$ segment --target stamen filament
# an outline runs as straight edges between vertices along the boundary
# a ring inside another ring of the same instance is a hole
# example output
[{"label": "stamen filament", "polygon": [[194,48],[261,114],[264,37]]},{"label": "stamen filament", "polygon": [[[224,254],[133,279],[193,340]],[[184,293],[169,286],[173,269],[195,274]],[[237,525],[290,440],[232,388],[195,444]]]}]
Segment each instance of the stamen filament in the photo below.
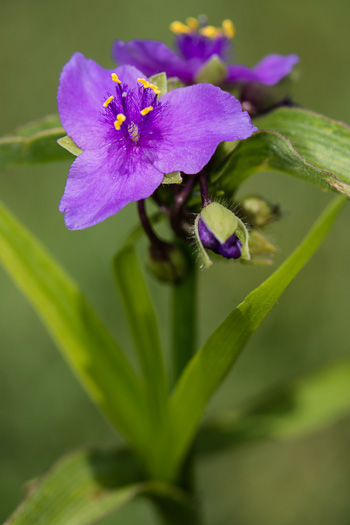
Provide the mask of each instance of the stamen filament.
[{"label": "stamen filament", "polygon": [[105,107],[106,108],[114,98],[115,97],[111,96],[103,103],[103,107]]},{"label": "stamen filament", "polygon": [[148,106],[150,107],[147,107],[140,111],[141,115],[144,116],[146,115],[154,109],[153,106]]},{"label": "stamen filament", "polygon": [[126,120],[126,116],[123,114],[121,113],[117,115],[117,118],[114,124],[115,129],[119,131],[123,122]]}]

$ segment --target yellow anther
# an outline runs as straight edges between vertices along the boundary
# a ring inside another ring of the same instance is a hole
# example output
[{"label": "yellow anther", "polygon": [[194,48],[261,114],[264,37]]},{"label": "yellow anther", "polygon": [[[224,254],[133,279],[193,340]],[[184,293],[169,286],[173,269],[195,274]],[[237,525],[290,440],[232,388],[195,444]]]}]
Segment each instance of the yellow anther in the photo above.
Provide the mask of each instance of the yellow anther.
[{"label": "yellow anther", "polygon": [[111,96],[103,103],[103,107],[105,107],[106,108],[114,98],[115,97]]},{"label": "yellow anther", "polygon": [[142,84],[144,88],[146,88],[150,87],[150,83],[143,78],[139,78],[136,80]]},{"label": "yellow anther", "polygon": [[228,38],[231,39],[235,36],[235,29],[234,25],[231,20],[228,19],[224,19],[222,23],[222,27],[224,35]]},{"label": "yellow anther", "polygon": [[200,32],[202,35],[207,37],[213,39],[219,36],[221,31],[213,26],[207,25],[200,30]]},{"label": "yellow anther", "polygon": [[186,23],[188,26],[192,31],[196,31],[198,29],[199,25],[199,23],[197,19],[193,17],[189,17],[186,19]]},{"label": "yellow anther", "polygon": [[148,106],[150,107],[147,107],[140,111],[141,115],[144,116],[148,114],[149,112],[153,111],[153,106]]},{"label": "yellow anther", "polygon": [[148,88],[152,89],[153,90],[155,94],[159,95],[161,92],[157,86],[147,81],[143,78],[138,78],[137,81],[141,83],[145,89]]},{"label": "yellow anther", "polygon": [[116,73],[112,73],[111,76],[113,81],[118,83],[120,84],[121,82],[118,77]]},{"label": "yellow anther", "polygon": [[117,118],[114,124],[115,129],[119,131],[123,122],[126,120],[126,116],[123,114],[121,113],[117,115]]},{"label": "yellow anther", "polygon": [[156,95],[159,95],[161,92],[159,88],[155,85],[150,83],[148,87],[153,90]]},{"label": "yellow anther", "polygon": [[173,33],[178,34],[189,33],[191,32],[191,28],[181,22],[177,21],[175,21],[170,24],[170,29]]}]

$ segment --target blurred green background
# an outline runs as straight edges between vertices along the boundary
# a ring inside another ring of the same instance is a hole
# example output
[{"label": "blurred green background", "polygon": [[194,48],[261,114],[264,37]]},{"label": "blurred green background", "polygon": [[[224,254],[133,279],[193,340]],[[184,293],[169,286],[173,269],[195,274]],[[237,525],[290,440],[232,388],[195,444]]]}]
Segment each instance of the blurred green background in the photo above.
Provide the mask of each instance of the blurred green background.
[{"label": "blurred green background", "polygon": [[[350,123],[349,0],[299,0],[189,1],[164,2],[156,0],[124,2],[108,0],[59,0],[2,0],[0,23],[1,116],[0,134],[8,133],[18,125],[56,111],[56,90],[60,70],[77,49],[107,67],[111,67],[110,48],[113,39],[155,38],[171,44],[172,38],[167,26],[171,21],[206,13],[215,26],[224,18],[232,18],[237,28],[236,55],[239,62],[252,65],[269,52],[297,53],[301,58],[295,96],[300,105]],[[61,357],[31,307],[1,269],[0,336],[1,356],[0,379],[1,436],[0,521],[4,520],[21,499],[24,482],[43,472],[64,452],[84,445],[111,444],[121,441],[90,402]],[[304,523],[309,525],[350,524],[350,506],[350,416],[330,429],[292,443],[266,443],[205,461],[197,469],[200,497],[208,523],[215,525],[293,525]],[[349,308],[350,212],[348,208],[323,246],[282,297],[251,342],[209,408],[208,413],[237,405],[283,382],[338,358],[350,355],[348,336]],[[115,292],[110,266],[111,259],[119,244],[136,222],[135,206],[131,205],[120,213],[94,228],[79,232],[68,231],[57,209],[64,188],[69,162],[1,172],[1,198],[45,244],[77,281],[120,342],[131,351],[129,335],[119,299]],[[331,197],[315,188],[279,174],[259,174],[251,179],[241,192],[257,192],[280,204],[286,213],[283,221],[270,229],[270,236],[278,245],[277,263],[283,260],[303,236]],[[199,340],[203,341],[227,313],[272,270],[223,263],[200,275],[199,309],[200,313]],[[127,508],[103,523],[156,524],[158,519],[145,501]],[[170,300],[169,289],[153,282],[152,287],[166,336]]]}]

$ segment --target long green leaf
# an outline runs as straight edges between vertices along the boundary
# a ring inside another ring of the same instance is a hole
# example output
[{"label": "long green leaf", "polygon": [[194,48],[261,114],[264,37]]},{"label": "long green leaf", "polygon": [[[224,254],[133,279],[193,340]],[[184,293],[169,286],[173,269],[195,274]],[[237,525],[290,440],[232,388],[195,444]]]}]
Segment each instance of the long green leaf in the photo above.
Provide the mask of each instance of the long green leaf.
[{"label": "long green leaf", "polygon": [[114,512],[141,493],[143,489],[143,477],[136,463],[127,452],[113,451],[86,451],[82,450],[67,455],[58,461],[47,474],[31,483],[28,487],[29,494],[20,506],[8,520],[5,525],[88,525]]},{"label": "long green leaf", "polygon": [[324,116],[311,111],[299,108],[280,108],[257,120],[258,127],[277,131],[281,133],[289,139],[300,154],[304,157],[306,161],[323,170],[330,171],[342,182],[350,185],[350,127],[344,123]]},{"label": "long green leaf", "polygon": [[[88,525],[94,523],[115,512],[127,503],[142,495],[148,497],[163,509],[165,507],[177,512],[178,516],[183,518],[193,513],[191,503],[184,493],[175,487],[146,481],[143,474],[138,465],[127,451],[101,451],[97,450],[87,451],[82,450],[67,455],[58,461],[48,473],[29,485],[29,495],[4,525]],[[188,520],[180,523],[194,523]],[[115,523],[119,523],[117,515]]]},{"label": "long green leaf", "polygon": [[175,476],[181,462],[194,436],[202,415],[208,402],[225,377],[246,344],[288,285],[311,257],[327,234],[345,204],[345,199],[337,197],[328,207],[299,246],[280,267],[261,285],[247,296],[245,300],[239,305],[232,312],[214,332],[186,368],[178,383],[173,396],[170,401],[169,412],[169,421],[160,440],[161,444],[167,444],[163,448],[159,446],[158,457],[158,463],[155,467],[157,474],[165,479],[171,479]]},{"label": "long green leaf", "polygon": [[116,281],[124,306],[132,335],[138,355],[150,404],[151,414],[153,421],[159,423],[158,419],[163,417],[168,392],[168,388],[163,355],[160,340],[157,320],[153,305],[134,248],[131,244],[126,244],[115,256],[113,265]]},{"label": "long green leaf", "polygon": [[350,197],[350,128],[344,124],[305,110],[285,108],[275,111],[257,122],[259,129],[270,128],[258,132],[248,139],[240,143],[227,158],[219,172],[212,177],[216,190],[221,188],[228,192],[233,192],[249,177],[259,171],[275,171],[287,174],[318,186],[323,189],[339,192]]},{"label": "long green leaf", "polygon": [[33,237],[4,207],[0,207],[0,260],[19,287],[29,299],[90,396],[138,451],[143,450],[143,442],[146,438],[148,422],[145,407],[143,391],[135,373],[119,348],[76,286],[44,249]]},{"label": "long green leaf", "polygon": [[204,425],[200,431],[196,441],[196,451],[201,454],[207,454],[223,451],[229,448],[234,449],[265,439],[293,439],[318,430],[330,425],[343,416],[350,413],[350,361],[348,360],[323,369],[263,396],[238,411],[225,413],[215,417]]},{"label": "long green leaf", "polygon": [[18,129],[11,135],[0,138],[0,168],[10,168],[25,165],[53,161],[74,159],[65,149],[58,146],[57,140],[66,134],[61,125],[58,115],[50,115],[42,119],[28,124]]}]

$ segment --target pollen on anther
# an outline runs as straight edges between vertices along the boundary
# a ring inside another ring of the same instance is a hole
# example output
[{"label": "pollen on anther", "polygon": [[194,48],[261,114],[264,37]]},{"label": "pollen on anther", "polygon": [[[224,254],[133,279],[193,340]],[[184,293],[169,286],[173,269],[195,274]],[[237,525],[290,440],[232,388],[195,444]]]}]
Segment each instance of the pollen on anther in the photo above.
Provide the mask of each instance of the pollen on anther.
[{"label": "pollen on anther", "polygon": [[115,97],[111,96],[103,103],[103,107],[105,107],[106,108],[114,98]]},{"label": "pollen on anther", "polygon": [[121,113],[117,115],[117,118],[114,124],[115,129],[119,131],[123,122],[126,120],[126,116],[123,114]]},{"label": "pollen on anther", "polygon": [[231,20],[227,19],[224,19],[222,23],[222,27],[224,34],[228,39],[232,39],[235,35],[235,29],[234,25]]},{"label": "pollen on anther", "polygon": [[112,73],[111,76],[113,81],[119,83],[120,85],[121,81],[119,79],[117,74],[116,73]]},{"label": "pollen on anther", "polygon": [[177,21],[175,21],[170,24],[170,29],[173,33],[178,34],[189,33],[191,32],[191,28],[181,22]]},{"label": "pollen on anther", "polygon": [[150,83],[143,78],[137,78],[137,81],[141,83],[142,84],[144,88],[146,88],[150,87]]},{"label": "pollen on anther", "polygon": [[150,107],[147,107],[140,111],[141,115],[144,116],[146,115],[154,109],[153,106],[148,106]]},{"label": "pollen on anther", "polygon": [[161,92],[159,88],[155,84],[151,84],[150,82],[149,88],[153,90],[156,95],[159,95]]},{"label": "pollen on anther", "polygon": [[189,28],[194,31],[196,31],[198,29],[199,25],[199,23],[197,19],[193,17],[189,17],[186,19],[186,23]]},{"label": "pollen on anther", "polygon": [[200,32],[202,35],[207,37],[213,39],[218,37],[220,33],[220,30],[219,30],[213,26],[207,25],[200,30]]},{"label": "pollen on anther", "polygon": [[143,78],[138,78],[137,81],[141,83],[145,89],[148,88],[152,89],[156,95],[159,95],[161,92],[157,86],[147,81]]}]

